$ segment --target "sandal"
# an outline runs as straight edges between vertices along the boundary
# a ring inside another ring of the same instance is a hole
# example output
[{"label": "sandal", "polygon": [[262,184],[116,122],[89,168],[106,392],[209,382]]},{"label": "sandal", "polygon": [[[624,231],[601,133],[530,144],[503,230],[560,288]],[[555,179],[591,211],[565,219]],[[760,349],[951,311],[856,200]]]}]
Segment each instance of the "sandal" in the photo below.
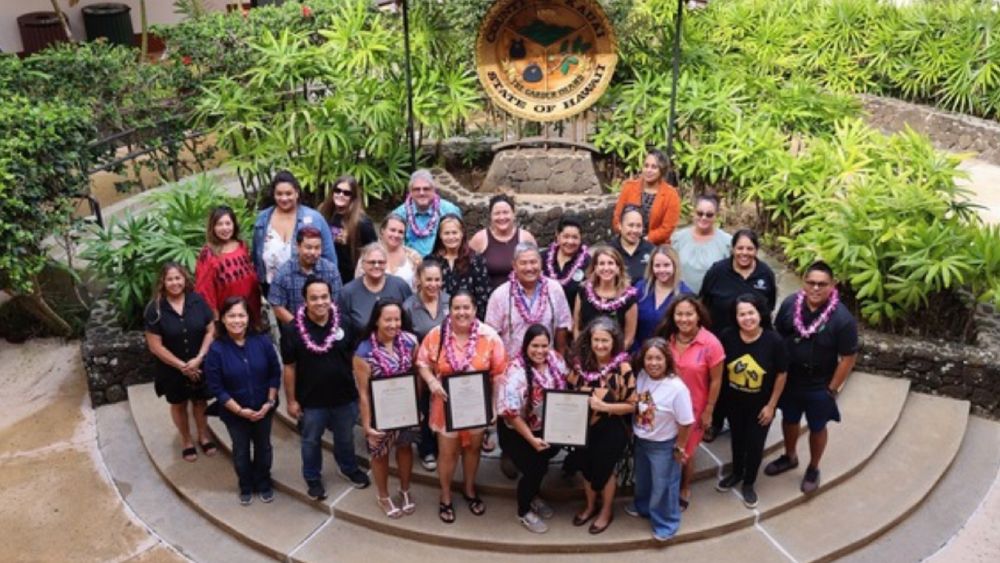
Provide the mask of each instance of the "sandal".
[{"label": "sandal", "polygon": [[409,491],[400,490],[401,504],[401,508],[403,513],[407,515],[413,514],[416,508],[416,504],[412,500],[410,496]]},{"label": "sandal", "polygon": [[469,508],[470,512],[477,516],[482,516],[486,511],[486,506],[482,499],[477,495],[471,497],[463,493],[463,496]]},{"label": "sandal", "polygon": [[401,518],[402,514],[402,510],[394,505],[391,496],[383,498],[376,496],[376,503],[384,512],[387,517],[391,519]]},{"label": "sandal", "polygon": [[441,521],[447,524],[455,523],[455,514],[453,504],[449,503],[439,502],[439,517]]},{"label": "sandal", "polygon": [[182,451],[182,457],[185,461],[190,462],[194,462],[198,459],[196,447],[192,447],[184,448]]},{"label": "sandal", "polygon": [[690,503],[690,499],[688,498],[680,497],[679,499],[679,503],[680,509],[682,512],[684,511],[689,507]]},{"label": "sandal", "polygon": [[202,451],[205,455],[210,457],[215,455],[218,450],[217,445],[212,441],[210,440],[200,444]]}]

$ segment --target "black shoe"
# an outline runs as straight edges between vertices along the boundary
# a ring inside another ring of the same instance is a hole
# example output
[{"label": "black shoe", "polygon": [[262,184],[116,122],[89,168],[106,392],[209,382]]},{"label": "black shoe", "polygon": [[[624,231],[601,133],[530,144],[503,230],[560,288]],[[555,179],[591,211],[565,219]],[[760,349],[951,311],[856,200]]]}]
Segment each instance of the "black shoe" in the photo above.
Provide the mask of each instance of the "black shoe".
[{"label": "black shoe", "polygon": [[274,494],[273,489],[268,489],[257,494],[262,503],[271,503],[274,499]]},{"label": "black shoe", "polygon": [[742,492],[743,502],[746,507],[751,509],[756,507],[758,503],[758,496],[755,491],[753,485],[747,485],[745,484],[742,488]]},{"label": "black shoe", "polygon": [[770,476],[775,476],[798,467],[798,459],[792,460],[787,455],[783,454],[775,460],[769,463],[764,470],[765,475]]},{"label": "black shoe", "polygon": [[249,506],[251,503],[252,505],[253,497],[252,493],[239,493],[239,499],[241,506]]},{"label": "black shoe", "polygon": [[359,469],[356,469],[349,474],[344,473],[343,471],[338,469],[338,473],[352,484],[356,489],[363,489],[368,487],[372,483],[365,472]]},{"label": "black shoe", "polygon": [[308,486],[307,494],[311,500],[323,500],[327,498],[326,492],[320,480],[316,480],[314,481],[307,481],[307,488]]},{"label": "black shoe", "polygon": [[742,481],[742,478],[738,476],[734,473],[727,476],[718,481],[716,485],[715,484],[715,489],[720,492],[725,492],[731,490],[734,486]]},{"label": "black shoe", "polygon": [[807,467],[801,486],[801,491],[806,494],[814,493],[819,488],[820,482],[820,472],[818,468]]},{"label": "black shoe", "polygon": [[703,434],[702,441],[705,443],[711,443],[716,439],[717,435],[721,433],[721,429],[716,428],[713,426],[711,426],[705,430]]}]

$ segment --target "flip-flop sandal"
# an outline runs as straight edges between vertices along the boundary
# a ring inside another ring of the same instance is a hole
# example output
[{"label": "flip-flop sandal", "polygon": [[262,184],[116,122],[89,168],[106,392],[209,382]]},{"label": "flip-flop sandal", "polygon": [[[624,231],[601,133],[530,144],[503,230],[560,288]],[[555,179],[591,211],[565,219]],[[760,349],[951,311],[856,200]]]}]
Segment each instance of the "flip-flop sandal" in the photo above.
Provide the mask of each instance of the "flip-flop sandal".
[{"label": "flip-flop sandal", "polygon": [[679,500],[679,502],[680,508],[682,512],[686,510],[690,505],[690,500],[682,497]]},{"label": "flip-flop sandal", "polygon": [[454,508],[452,503],[447,503],[439,502],[439,517],[441,521],[447,524],[451,524],[455,522],[455,515]]},{"label": "flip-flop sandal", "polygon": [[182,449],[182,457],[185,461],[190,462],[195,462],[197,459],[197,451],[195,447],[191,447]]},{"label": "flip-flop sandal", "polygon": [[486,511],[486,506],[482,499],[477,495],[471,497],[463,493],[463,496],[468,505],[470,512],[477,516],[482,516]]},{"label": "flip-flop sandal", "polygon": [[208,441],[200,444],[202,451],[206,456],[213,456],[217,453],[218,449],[217,445],[212,441]]}]

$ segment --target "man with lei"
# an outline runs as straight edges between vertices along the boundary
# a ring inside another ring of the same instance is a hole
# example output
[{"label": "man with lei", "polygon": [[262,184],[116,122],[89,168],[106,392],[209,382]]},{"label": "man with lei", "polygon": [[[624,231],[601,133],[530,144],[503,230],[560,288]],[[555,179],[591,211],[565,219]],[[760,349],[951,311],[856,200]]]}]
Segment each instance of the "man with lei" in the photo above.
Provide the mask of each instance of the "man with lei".
[{"label": "man with lei", "polygon": [[412,173],[408,185],[408,194],[404,203],[391,212],[406,221],[405,245],[415,250],[424,258],[432,253],[441,217],[451,214],[461,217],[461,211],[455,204],[439,196],[431,173],[425,169],[418,169]]},{"label": "man with lei", "polygon": [[782,412],[782,427],[786,452],[765,467],[765,474],[771,476],[780,474],[798,467],[796,448],[802,414],[806,417],[809,429],[810,460],[801,485],[802,493],[816,492],[820,484],[819,464],[825,449],[828,437],[826,423],[831,420],[839,422],[841,417],[837,404],[837,396],[853,368],[858,350],[858,332],[856,320],[840,301],[832,270],[826,263],[819,261],[808,267],[804,280],[804,289],[784,299],[776,318],[775,327],[785,340],[789,358],[788,381],[778,405]]},{"label": "man with lei", "polygon": [[554,348],[563,355],[567,353],[572,325],[572,316],[560,283],[542,275],[542,261],[538,247],[531,243],[519,243],[515,249],[512,271],[508,280],[495,289],[488,302],[485,321],[498,331],[508,351],[520,349],[526,330],[533,324],[543,324],[554,336]]},{"label": "man with lei", "polygon": [[284,326],[281,341],[285,388],[288,415],[298,421],[301,437],[302,474],[310,497],[318,500],[327,497],[321,480],[322,464],[321,438],[327,428],[333,429],[334,457],[341,475],[357,488],[365,488],[371,483],[365,472],[359,468],[355,456],[353,427],[359,415],[358,396],[351,367],[354,345],[349,323],[342,322],[340,310],[332,300],[329,281],[311,276],[305,280],[303,287],[304,305],[298,308],[292,322]]}]

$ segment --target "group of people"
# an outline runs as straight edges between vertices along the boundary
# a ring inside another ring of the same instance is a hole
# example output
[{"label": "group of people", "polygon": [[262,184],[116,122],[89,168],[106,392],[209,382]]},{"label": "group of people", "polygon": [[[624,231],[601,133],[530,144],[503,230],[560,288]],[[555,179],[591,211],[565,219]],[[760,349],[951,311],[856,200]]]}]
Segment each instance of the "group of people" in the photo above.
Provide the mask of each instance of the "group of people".
[{"label": "group of people", "polygon": [[[796,448],[803,413],[809,425],[810,460],[800,488],[807,493],[817,489],[828,420],[839,420],[836,397],[851,371],[857,348],[857,323],[839,300],[831,268],[818,261],[807,270],[804,289],[784,301],[776,314],[775,274],[758,256],[759,239],[751,229],[728,234],[718,227],[719,200],[709,193],[696,198],[691,225],[678,230],[681,197],[664,179],[667,159],[658,151],[650,151],[640,176],[624,183],[613,218],[614,240],[588,248],[580,219],[561,217],[552,244],[542,250],[517,222],[513,199],[499,194],[489,200],[489,226],[470,235],[457,206],[440,197],[428,170],[413,172],[405,201],[376,227],[364,211],[358,182],[347,176],[337,179],[318,211],[300,203],[301,187],[290,172],[278,172],[269,187],[275,203],[259,213],[248,249],[232,210],[222,205],[211,213],[193,278],[180,264],[165,264],[145,315],[146,339],[158,362],[155,391],[166,398],[181,439],[181,456],[189,462],[218,451],[205,424],[206,401],[212,397],[229,432],[241,503],[272,501],[270,427],[283,385],[287,414],[299,424],[303,476],[310,498],[324,499],[321,438],[330,429],[339,473],[360,489],[371,483],[355,458],[354,427],[360,424],[370,458],[378,507],[391,519],[410,514],[417,508],[409,491],[415,454],[426,469],[439,473],[439,519],[450,524],[458,518],[451,487],[457,465],[462,463],[462,500],[472,514],[480,517],[488,509],[475,484],[481,453],[500,445],[507,473],[517,481],[517,517],[529,531],[543,533],[554,511],[542,498],[541,485],[552,460],[563,448],[546,443],[541,431],[546,389],[590,392],[587,445],[569,449],[561,466],[567,477],[582,475],[584,505],[571,520],[598,535],[611,525],[619,473],[628,456],[634,457],[634,499],[625,512],[650,519],[653,536],[662,541],[674,535],[691,500],[692,459],[702,439],[712,439],[727,421],[732,433],[732,468],[716,485],[721,492],[739,485],[745,505],[757,506],[755,485],[768,428],[780,408],[786,451],[764,469],[771,476],[798,467]],[[496,427],[448,431],[446,378],[471,371],[489,374]],[[418,375],[420,423],[412,428],[382,431],[374,423],[369,381],[404,374]],[[279,349],[265,330],[269,309],[281,330]],[[399,484],[395,492],[389,488],[389,455],[395,455]],[[195,443],[189,427],[188,404],[196,424]]]}]

